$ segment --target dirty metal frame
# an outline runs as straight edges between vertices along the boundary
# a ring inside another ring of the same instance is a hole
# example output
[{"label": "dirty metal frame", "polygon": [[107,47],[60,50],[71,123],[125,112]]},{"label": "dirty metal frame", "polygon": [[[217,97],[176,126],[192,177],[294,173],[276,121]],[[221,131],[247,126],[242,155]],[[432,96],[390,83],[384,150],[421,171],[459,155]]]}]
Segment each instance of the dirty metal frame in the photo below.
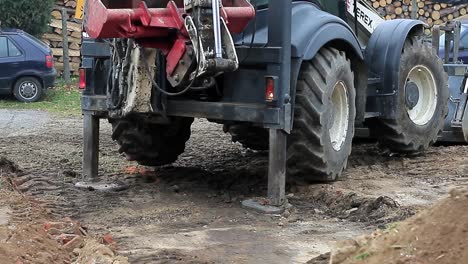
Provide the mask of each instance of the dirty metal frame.
[{"label": "dirty metal frame", "polygon": [[[187,17],[184,8],[179,8],[174,1],[169,1],[166,8],[148,8],[144,1],[139,2],[138,8],[132,9],[109,9],[99,0],[89,0],[86,6],[86,14],[85,27],[88,34],[94,38],[130,38],[135,39],[140,46],[148,48],[158,48],[167,58],[166,71],[168,79],[175,79],[176,74],[175,69],[183,57],[188,51],[189,47],[185,44],[190,42],[191,38],[186,26]],[[231,33],[237,34],[241,33],[250,20],[255,16],[253,7],[244,0],[225,1],[224,2],[232,4],[236,6],[220,6],[220,16]],[[176,36],[175,38],[170,35],[175,32]],[[132,4],[132,0],[125,1]],[[219,27],[219,21],[216,25]]]},{"label": "dirty metal frame", "polygon": [[[454,100],[450,98],[451,103],[453,103],[457,105],[454,115],[450,123],[451,129],[461,129],[465,141],[468,141],[468,66],[459,60],[458,54],[459,54],[461,27],[461,21],[450,21],[443,25],[434,25],[432,39],[433,49],[437,52],[439,52],[441,31],[445,32],[445,38],[444,47],[454,47],[452,48],[444,48],[444,67],[450,78],[455,79],[459,79],[461,83],[460,94],[458,100]],[[443,133],[448,133],[450,137],[456,137],[450,132],[443,131]],[[452,58],[450,58],[450,53],[451,49],[453,52]]]},{"label": "dirty metal frame", "polygon": [[[292,129],[291,98],[291,26],[292,14],[292,1],[271,1],[269,5],[268,32],[268,44],[263,47],[235,47],[239,54],[251,54],[243,63],[266,65],[267,76],[275,76],[275,90],[276,104],[270,105],[261,105],[220,102],[206,102],[189,100],[167,99],[167,115],[207,118],[224,120],[252,122],[262,124],[270,130],[269,135],[268,200],[267,206],[254,200],[244,201],[243,206],[255,209],[268,213],[278,213],[283,210],[286,203],[285,192],[287,135]],[[138,9],[128,10],[111,10],[117,12],[111,15],[103,10],[104,6],[95,9],[87,16],[87,21],[95,19],[102,22],[86,29],[93,38],[123,37],[136,39],[141,46],[161,49],[166,56],[167,62],[167,76],[173,71],[175,64],[182,56],[184,41],[179,40],[189,40],[185,29],[181,23],[182,13],[171,0],[166,9],[149,9],[142,3]],[[82,96],[82,105],[85,125],[84,136],[83,175],[92,180],[98,176],[98,166],[99,118],[105,118],[105,99],[101,98],[95,103],[94,96]],[[241,33],[243,29],[250,19],[248,15],[252,10],[247,7],[221,7],[220,12],[231,33]],[[180,30],[174,43],[165,42],[163,38],[172,27]],[[119,36],[107,35],[111,24],[120,29]],[[153,25],[161,28],[151,28],[143,30],[142,25]],[[89,0],[87,4],[101,2],[98,0]],[[254,53],[248,50],[254,48]]]}]

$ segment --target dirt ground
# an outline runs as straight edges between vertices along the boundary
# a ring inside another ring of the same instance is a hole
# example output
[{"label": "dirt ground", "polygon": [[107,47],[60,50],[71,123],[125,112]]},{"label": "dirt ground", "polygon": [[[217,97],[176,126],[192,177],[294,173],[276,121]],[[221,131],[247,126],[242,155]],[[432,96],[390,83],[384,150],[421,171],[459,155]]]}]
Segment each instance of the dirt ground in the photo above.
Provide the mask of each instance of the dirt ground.
[{"label": "dirt ground", "polygon": [[290,207],[284,214],[268,216],[242,209],[240,203],[244,198],[266,195],[266,153],[249,151],[231,142],[229,136],[223,133],[220,126],[198,119],[192,127],[192,137],[185,152],[175,164],[154,170],[139,167],[117,154],[118,147],[111,139],[109,126],[105,120],[101,122],[101,148],[100,159],[102,180],[122,181],[131,187],[122,192],[104,193],[74,188],[74,183],[80,180],[81,160],[82,120],[78,117],[59,117],[40,112],[0,110],[0,156],[15,163],[23,172],[11,177],[16,189],[25,195],[41,201],[52,219],[72,218],[81,222],[90,233],[98,237],[110,233],[115,241],[117,253],[129,258],[130,263],[304,263],[321,254],[330,251],[336,242],[372,232],[376,228],[386,228],[386,224],[408,218],[421,209],[448,195],[448,191],[454,187],[468,185],[468,146],[436,146],[421,156],[413,157],[393,156],[381,151],[372,142],[356,144],[343,179],[333,184],[306,185],[289,182],[287,188]]},{"label": "dirt ground", "polygon": [[129,264],[127,257],[116,255],[114,244],[111,234],[106,234],[99,238],[90,236],[87,231],[79,222],[66,217],[62,219],[56,218],[51,218],[49,206],[39,199],[24,194],[15,188],[23,182],[16,181],[24,174],[15,164],[4,158],[0,158],[0,263],[31,264],[72,263]]},{"label": "dirt ground", "polygon": [[468,211],[466,210],[468,202],[468,188],[458,188],[450,191],[450,196],[446,198],[408,220],[390,225],[386,229],[376,231],[371,234],[354,239],[340,242],[331,255],[330,264],[361,263],[376,264],[409,263],[420,264],[442,264],[465,263],[468,259]]}]

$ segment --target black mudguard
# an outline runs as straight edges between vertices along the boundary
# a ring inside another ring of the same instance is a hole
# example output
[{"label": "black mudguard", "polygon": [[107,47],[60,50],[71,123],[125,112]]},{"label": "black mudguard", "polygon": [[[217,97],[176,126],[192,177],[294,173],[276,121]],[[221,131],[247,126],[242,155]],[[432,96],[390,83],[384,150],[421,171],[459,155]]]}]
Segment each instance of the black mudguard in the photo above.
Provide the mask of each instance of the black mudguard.
[{"label": "black mudguard", "polygon": [[362,49],[355,35],[350,27],[340,18],[323,11],[313,4],[307,3],[297,3],[293,5],[292,14],[292,53],[293,57],[300,57],[305,60],[309,60],[313,58],[322,47],[328,44],[336,46],[341,49],[353,54],[358,58],[363,59]]},{"label": "black mudguard", "polygon": [[[366,101],[366,89],[367,83],[366,68],[364,63],[362,49],[358,41],[356,36],[348,24],[338,17],[323,11],[313,4],[303,2],[295,4],[292,11],[292,56],[300,59],[300,61],[313,59],[322,47],[327,46],[336,48],[345,51],[352,64],[352,69],[355,75],[356,95],[356,121],[359,123],[364,120]],[[291,67],[297,71],[292,72],[292,80],[297,80],[300,67]],[[291,86],[291,93],[295,98],[295,81]]]},{"label": "black mudguard", "polygon": [[[321,48],[327,44],[335,45],[348,52],[352,53],[360,59],[364,58],[361,47],[355,35],[350,27],[340,18],[321,10],[317,5],[310,2],[301,2],[293,2],[292,13],[292,34],[291,39],[292,49],[291,53],[293,58],[300,58],[304,60],[311,60]],[[240,45],[259,47],[267,46],[268,38],[268,9],[257,10],[256,19],[251,22],[243,34],[234,36],[235,44]],[[255,38],[252,42],[252,33],[255,29]]]},{"label": "black mudguard", "polygon": [[392,119],[395,115],[394,110],[393,103],[397,96],[399,88],[399,73],[401,56],[405,42],[408,36],[414,34],[422,34],[424,23],[418,20],[400,19],[386,21],[380,24],[372,35],[366,48],[365,53],[365,60],[369,71],[368,76],[376,79],[375,83],[369,83],[368,92],[368,100],[366,112],[380,113],[380,117]]}]

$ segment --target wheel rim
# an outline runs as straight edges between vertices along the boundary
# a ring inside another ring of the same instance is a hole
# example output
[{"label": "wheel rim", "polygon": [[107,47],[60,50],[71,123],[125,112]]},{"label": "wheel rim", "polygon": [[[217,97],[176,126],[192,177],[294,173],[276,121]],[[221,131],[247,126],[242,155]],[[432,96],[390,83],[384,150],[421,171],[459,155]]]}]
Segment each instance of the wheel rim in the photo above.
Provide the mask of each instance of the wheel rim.
[{"label": "wheel rim", "polygon": [[32,82],[28,81],[24,81],[26,82],[21,83],[19,87],[19,95],[24,99],[29,100],[33,98],[37,95],[38,89],[37,85]]},{"label": "wheel rim", "polygon": [[432,118],[436,110],[438,93],[437,94],[437,89],[435,79],[431,71],[427,67],[420,65],[416,65],[418,66],[413,67],[409,73],[405,85],[405,94],[407,98],[411,95],[407,95],[409,85],[417,86],[418,99],[416,105],[406,105],[407,112],[410,119],[417,125],[424,125],[428,123]]},{"label": "wheel rim", "polygon": [[340,151],[346,139],[348,130],[349,116],[349,103],[347,93],[346,85],[342,81],[338,81],[334,88],[331,99],[332,111],[331,126],[329,130],[331,142],[334,150]]}]

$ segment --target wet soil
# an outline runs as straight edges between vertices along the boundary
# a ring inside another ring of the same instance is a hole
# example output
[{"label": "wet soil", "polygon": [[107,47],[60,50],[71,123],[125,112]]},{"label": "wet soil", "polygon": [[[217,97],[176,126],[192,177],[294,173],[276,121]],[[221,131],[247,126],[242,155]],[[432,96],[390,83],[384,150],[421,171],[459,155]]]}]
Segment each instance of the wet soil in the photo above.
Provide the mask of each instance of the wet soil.
[{"label": "wet soil", "polygon": [[[22,172],[13,178],[17,189],[25,194],[42,200],[54,218],[71,217],[86,225],[92,234],[112,234],[118,253],[128,257],[131,263],[305,263],[312,258],[329,251],[337,241],[368,233],[391,222],[405,219],[445,196],[454,187],[468,184],[468,146],[435,146],[424,154],[416,157],[393,156],[379,150],[374,143],[355,144],[348,168],[341,180],[332,184],[318,184],[310,185],[289,181],[287,187],[288,199],[291,206],[283,215],[263,215],[240,208],[240,201],[246,198],[266,195],[267,153],[245,150],[239,145],[231,142],[229,136],[222,132],[221,126],[197,119],[192,128],[192,136],[183,155],[173,165],[155,169],[140,167],[117,154],[118,147],[110,138],[111,129],[105,120],[101,121],[101,140],[100,167],[101,181],[120,181],[130,185],[126,191],[105,193],[74,188],[74,183],[81,180],[81,162],[82,120],[78,117],[59,117],[41,115],[39,124],[24,126],[8,123],[9,134],[0,133],[0,156],[14,162]],[[35,111],[11,113],[17,121],[23,119],[19,115],[36,115]]]}]

